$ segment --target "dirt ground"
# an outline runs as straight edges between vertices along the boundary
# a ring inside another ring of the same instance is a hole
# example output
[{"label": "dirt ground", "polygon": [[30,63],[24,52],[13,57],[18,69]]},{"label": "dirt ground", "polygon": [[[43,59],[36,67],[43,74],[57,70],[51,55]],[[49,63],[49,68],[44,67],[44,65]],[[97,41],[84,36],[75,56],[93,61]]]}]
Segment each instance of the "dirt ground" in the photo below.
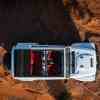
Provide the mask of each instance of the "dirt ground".
[{"label": "dirt ground", "polygon": [[0,65],[0,77],[3,79],[0,79],[0,100],[100,100],[100,72],[98,72],[97,78],[95,82],[80,82],[76,80],[72,80],[74,79],[59,81],[61,80],[49,81],[37,81],[25,82],[17,80],[14,79],[10,74],[10,73],[5,70],[3,65]]}]

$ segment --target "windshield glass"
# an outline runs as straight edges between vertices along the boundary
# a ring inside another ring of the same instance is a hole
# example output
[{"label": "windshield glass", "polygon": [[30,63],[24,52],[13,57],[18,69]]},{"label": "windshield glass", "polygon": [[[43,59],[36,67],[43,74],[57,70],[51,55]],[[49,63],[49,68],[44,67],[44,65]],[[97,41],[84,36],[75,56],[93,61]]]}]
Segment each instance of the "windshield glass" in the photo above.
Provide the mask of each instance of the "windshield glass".
[{"label": "windshield glass", "polygon": [[75,52],[73,50],[72,53],[69,47],[67,48],[66,49],[66,76],[69,77],[69,75],[75,73]]}]

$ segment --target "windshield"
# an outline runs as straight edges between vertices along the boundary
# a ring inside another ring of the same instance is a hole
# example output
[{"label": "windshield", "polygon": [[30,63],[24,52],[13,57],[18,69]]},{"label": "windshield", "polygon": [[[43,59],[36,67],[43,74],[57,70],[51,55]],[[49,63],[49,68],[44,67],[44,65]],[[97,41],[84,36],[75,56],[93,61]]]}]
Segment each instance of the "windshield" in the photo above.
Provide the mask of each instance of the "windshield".
[{"label": "windshield", "polygon": [[66,75],[67,77],[71,74],[75,73],[75,52],[73,50],[72,53],[69,47],[67,48],[66,49]]}]

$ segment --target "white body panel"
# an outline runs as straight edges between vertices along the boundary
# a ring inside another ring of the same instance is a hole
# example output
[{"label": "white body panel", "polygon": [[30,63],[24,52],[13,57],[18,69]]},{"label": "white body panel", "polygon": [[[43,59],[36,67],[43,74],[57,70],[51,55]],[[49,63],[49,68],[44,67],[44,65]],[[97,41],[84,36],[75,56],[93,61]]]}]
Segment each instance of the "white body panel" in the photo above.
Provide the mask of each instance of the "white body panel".
[{"label": "white body panel", "polygon": [[80,43],[79,46],[72,45],[72,51],[76,52],[75,53],[75,73],[70,75],[70,78],[74,78],[74,79],[82,81],[94,81],[96,76],[96,64],[97,66],[96,58],[96,54],[95,45],[94,47],[93,43],[89,44],[84,43],[86,44]]}]

